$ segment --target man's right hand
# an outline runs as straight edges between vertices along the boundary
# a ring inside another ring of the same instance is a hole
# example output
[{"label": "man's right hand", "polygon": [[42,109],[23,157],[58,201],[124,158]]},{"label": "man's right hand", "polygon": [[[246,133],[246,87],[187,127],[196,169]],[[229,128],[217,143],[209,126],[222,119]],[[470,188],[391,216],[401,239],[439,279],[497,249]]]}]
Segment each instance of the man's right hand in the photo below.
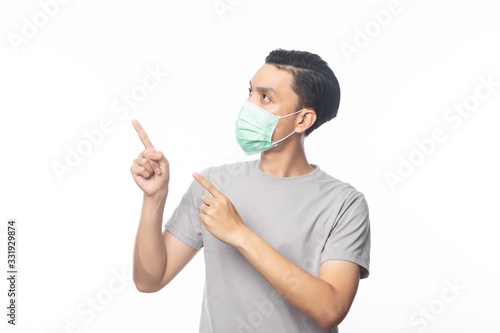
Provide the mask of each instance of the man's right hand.
[{"label": "man's right hand", "polygon": [[[169,173],[169,163],[162,152],[156,150],[149,139],[146,133],[137,120],[133,119],[132,123],[145,147],[145,148],[133,162],[133,164],[130,168],[133,178],[136,183],[147,196],[151,197],[162,196],[166,197],[168,193]],[[154,156],[150,155],[153,152]]]}]

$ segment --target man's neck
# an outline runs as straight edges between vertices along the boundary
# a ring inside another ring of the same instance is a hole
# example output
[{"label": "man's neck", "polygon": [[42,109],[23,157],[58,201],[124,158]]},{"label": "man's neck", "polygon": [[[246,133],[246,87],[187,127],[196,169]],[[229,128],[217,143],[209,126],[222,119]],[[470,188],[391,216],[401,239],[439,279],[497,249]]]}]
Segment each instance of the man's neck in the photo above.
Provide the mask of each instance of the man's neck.
[{"label": "man's neck", "polygon": [[278,177],[292,177],[304,175],[314,171],[314,169],[309,163],[305,155],[304,149],[298,149],[292,152],[287,153],[286,151],[282,152],[278,151],[271,151],[276,148],[273,148],[268,151],[261,152],[261,157],[259,163],[259,167],[261,171],[267,174]]}]

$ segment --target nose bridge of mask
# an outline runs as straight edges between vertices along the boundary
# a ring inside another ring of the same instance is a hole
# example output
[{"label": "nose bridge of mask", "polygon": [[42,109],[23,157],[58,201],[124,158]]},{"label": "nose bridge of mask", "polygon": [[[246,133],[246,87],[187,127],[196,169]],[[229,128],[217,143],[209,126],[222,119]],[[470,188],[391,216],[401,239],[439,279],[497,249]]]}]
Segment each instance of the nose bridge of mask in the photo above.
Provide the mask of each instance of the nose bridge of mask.
[{"label": "nose bridge of mask", "polygon": [[272,135],[279,119],[279,117],[245,100],[246,107],[242,108],[241,120],[247,122],[246,126],[254,129],[262,135],[264,136],[264,140],[271,142]]}]

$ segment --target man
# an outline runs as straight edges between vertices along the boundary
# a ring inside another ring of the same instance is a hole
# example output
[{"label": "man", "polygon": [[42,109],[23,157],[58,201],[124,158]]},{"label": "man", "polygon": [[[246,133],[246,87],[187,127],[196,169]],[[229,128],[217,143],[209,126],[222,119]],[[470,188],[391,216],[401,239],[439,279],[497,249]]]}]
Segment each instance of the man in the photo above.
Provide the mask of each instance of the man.
[{"label": "man", "polygon": [[206,275],[200,325],[201,333],[250,332],[339,332],[337,327],[347,314],[357,291],[359,280],[369,276],[370,244],[370,231],[368,207],[364,195],[352,186],[329,175],[315,164],[308,164],[304,149],[304,137],[337,115],[340,97],[338,81],[328,65],[317,55],[308,52],[277,49],[268,55],[264,64],[250,81],[248,100],[244,102],[235,125],[236,140],[247,154],[260,153],[260,159],[210,167],[193,174],[194,179],[161,233],[162,215],[168,191],[169,163],[161,152],[156,151],[139,123],[133,119],[133,124],[146,148],[133,163],[131,170],[134,180],[144,192],[143,206],[134,249],[134,282],[140,292],[155,292],[163,288],[178,274],[200,249],[204,247]]}]

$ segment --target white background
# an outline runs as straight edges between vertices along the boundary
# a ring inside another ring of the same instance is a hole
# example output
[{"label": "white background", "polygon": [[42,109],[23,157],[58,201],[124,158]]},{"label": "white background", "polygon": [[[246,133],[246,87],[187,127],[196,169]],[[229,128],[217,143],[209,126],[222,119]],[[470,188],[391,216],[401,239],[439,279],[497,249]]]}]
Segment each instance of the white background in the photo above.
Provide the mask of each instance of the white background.
[{"label": "white background", "polygon": [[[131,281],[133,248],[142,202],[142,193],[131,178],[129,168],[143,147],[130,121],[138,118],[158,150],[164,151],[171,165],[171,181],[164,219],[169,218],[192,179],[191,173],[211,166],[249,159],[235,142],[234,124],[250,80],[271,50],[278,48],[306,50],[318,54],[332,66],[343,92],[338,117],[314,132],[305,142],[308,161],[362,191],[369,202],[372,233],[371,276],[361,282],[353,307],[339,329],[343,332],[499,332],[498,235],[499,142],[500,64],[498,1],[400,1],[391,7],[390,1],[171,1],[145,0],[48,2],[3,0],[0,5],[1,38],[0,65],[1,110],[0,217],[1,267],[6,275],[6,234],[8,218],[18,220],[18,291],[17,326],[6,325],[7,279],[0,282],[1,332],[198,332],[204,274],[202,250],[166,288],[154,294],[139,293]],[[58,177],[53,163],[67,164],[68,151],[86,143],[85,131],[94,131],[105,118],[114,126],[74,168]],[[122,95],[139,89],[149,67],[169,73],[128,115],[113,112]],[[449,109],[466,103],[472,111],[461,117]],[[428,141],[437,128],[446,138],[431,145]],[[387,178],[388,173],[401,177],[391,186]],[[44,3],[51,3],[51,16],[44,14]],[[216,3],[229,5],[224,12],[216,11]],[[493,81],[489,92],[480,79]],[[412,159],[414,166],[401,167],[402,161]],[[427,142],[427,148],[419,148],[416,141]]]}]

